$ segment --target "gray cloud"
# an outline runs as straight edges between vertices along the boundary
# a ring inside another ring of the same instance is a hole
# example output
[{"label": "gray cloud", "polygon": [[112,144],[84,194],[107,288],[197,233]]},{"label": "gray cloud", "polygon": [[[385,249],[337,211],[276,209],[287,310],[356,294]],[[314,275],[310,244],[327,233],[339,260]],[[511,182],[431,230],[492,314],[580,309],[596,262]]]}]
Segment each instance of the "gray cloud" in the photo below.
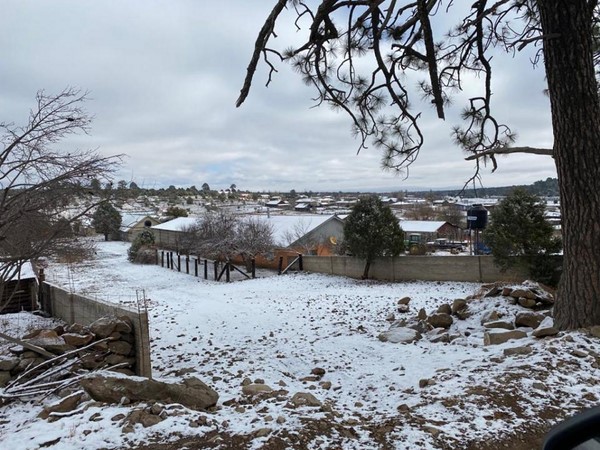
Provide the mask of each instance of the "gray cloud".
[{"label": "gray cloud", "polygon": [[[324,107],[312,109],[311,92],[287,66],[281,66],[268,90],[264,86],[268,75],[265,67],[259,68],[249,100],[239,109],[234,108],[257,33],[273,3],[236,0],[220,2],[137,0],[122,1],[56,0],[49,2],[23,0],[5,3],[0,21],[0,122],[24,122],[38,88],[54,93],[70,85],[91,91],[87,109],[96,116],[90,136],[80,136],[65,145],[99,149],[103,154],[128,154],[118,177],[150,186],[186,185],[208,183],[213,187],[226,187],[233,183],[243,189],[266,190],[339,190],[459,187],[472,174],[473,166],[451,142],[450,127],[458,122],[461,96],[446,122],[437,121],[429,105],[424,105],[422,127],[427,141],[408,178],[381,171],[379,153],[371,148],[356,154],[359,142],[351,137],[349,119]],[[543,96],[543,70],[530,71],[526,54],[502,61],[502,71],[496,70],[494,97],[499,115],[519,132],[519,145],[548,146],[552,143],[548,99]],[[527,183],[556,174],[551,158],[514,156],[501,160],[501,166],[495,174],[484,173],[484,183],[489,186]],[[299,39],[293,27],[277,30],[282,46]]]}]

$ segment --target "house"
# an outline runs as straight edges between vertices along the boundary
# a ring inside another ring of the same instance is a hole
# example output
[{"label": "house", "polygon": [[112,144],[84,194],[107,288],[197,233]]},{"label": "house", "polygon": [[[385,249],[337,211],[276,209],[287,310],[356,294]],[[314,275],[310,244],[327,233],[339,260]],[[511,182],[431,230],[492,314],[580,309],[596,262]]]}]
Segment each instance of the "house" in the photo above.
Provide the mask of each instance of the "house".
[{"label": "house", "polygon": [[305,215],[287,215],[273,216],[261,219],[267,221],[273,229],[274,239],[277,247],[286,248],[296,250],[301,253],[309,254],[328,255],[335,253],[335,248],[343,239],[343,234],[344,222],[338,215],[313,215],[307,214]]},{"label": "house", "polygon": [[[0,281],[0,313],[5,314],[23,311],[32,311],[38,309],[37,304],[37,277],[30,261],[23,263],[19,270],[15,273],[6,281]],[[6,266],[0,265],[0,273],[4,273]],[[13,272],[9,268],[8,272]]]},{"label": "house", "polygon": [[120,240],[132,242],[138,234],[140,234],[143,230],[159,224],[159,220],[143,212],[139,213],[130,212],[126,213],[121,213],[122,220],[120,230]]},{"label": "house", "polygon": [[150,229],[153,233],[155,238],[155,243],[158,247],[168,249],[179,250],[182,245],[182,239],[185,232],[186,231],[197,223],[198,219],[197,217],[179,217],[163,223],[152,226]]},{"label": "house", "polygon": [[461,228],[446,221],[429,221],[407,220],[400,220],[399,222],[402,229],[407,236],[411,234],[420,234],[422,237],[421,241],[433,241],[439,238],[447,238],[451,240],[458,241],[463,240],[463,232]]},{"label": "house", "polygon": [[266,207],[271,208],[288,209],[290,206],[289,202],[286,201],[278,198],[267,201],[265,204]]}]

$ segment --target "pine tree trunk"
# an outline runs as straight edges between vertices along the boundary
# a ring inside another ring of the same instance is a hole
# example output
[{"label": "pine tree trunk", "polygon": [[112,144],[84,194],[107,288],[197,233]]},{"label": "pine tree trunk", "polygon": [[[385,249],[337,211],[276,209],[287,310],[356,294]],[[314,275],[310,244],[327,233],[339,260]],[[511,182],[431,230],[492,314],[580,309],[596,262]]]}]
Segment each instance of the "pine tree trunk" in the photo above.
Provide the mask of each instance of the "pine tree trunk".
[{"label": "pine tree trunk", "polygon": [[561,200],[563,244],[564,248],[563,274],[559,285],[554,309],[555,323],[560,329],[570,329],[600,324],[600,107],[592,57],[591,21],[592,11],[586,0],[537,0],[544,37],[544,60],[550,96],[554,137],[554,154],[558,175]]}]

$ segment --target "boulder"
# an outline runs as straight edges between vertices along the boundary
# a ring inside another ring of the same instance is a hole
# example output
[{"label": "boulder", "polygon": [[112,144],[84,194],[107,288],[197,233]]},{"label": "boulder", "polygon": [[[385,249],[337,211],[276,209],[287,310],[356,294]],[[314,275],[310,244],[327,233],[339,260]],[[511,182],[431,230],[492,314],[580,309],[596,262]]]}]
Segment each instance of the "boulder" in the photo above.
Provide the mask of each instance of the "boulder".
[{"label": "boulder", "polygon": [[537,303],[535,299],[533,299],[525,297],[519,297],[517,301],[518,301],[519,305],[526,308],[530,308],[530,309],[535,307]]},{"label": "boulder", "polygon": [[450,315],[452,313],[452,309],[450,305],[446,303],[447,304],[443,304],[438,307],[437,312],[438,313]]},{"label": "boulder", "polygon": [[55,330],[40,330],[35,337],[28,339],[24,339],[24,341],[53,353],[61,354],[75,349],[75,347],[67,344],[62,336],[59,336]]},{"label": "boulder", "polygon": [[485,313],[483,315],[480,322],[482,326],[484,323],[496,321],[500,319],[500,316],[497,311],[493,310]]},{"label": "boulder", "polygon": [[242,386],[242,390],[243,394],[251,396],[258,395],[264,393],[272,392],[273,390],[271,387],[265,384],[260,383],[258,384],[250,384]]},{"label": "boulder", "polygon": [[104,317],[99,319],[98,319],[89,325],[90,331],[96,335],[98,339],[108,338],[115,330],[116,322],[115,318]]},{"label": "boulder", "polygon": [[464,299],[455,299],[452,304],[451,307],[451,314],[455,314],[459,311],[463,310],[468,307],[467,306],[467,301]]},{"label": "boulder", "polygon": [[398,301],[398,305],[408,305],[410,303],[411,299],[410,297],[404,297],[399,300]]},{"label": "boulder", "polygon": [[[1,388],[5,387],[8,382],[10,381],[12,377],[10,372],[6,371],[0,371],[0,388]],[[1,406],[1,401],[0,404]]]},{"label": "boulder", "polygon": [[484,328],[491,329],[502,329],[511,330],[515,328],[513,323],[509,321],[497,320],[498,321],[488,322],[483,324]]},{"label": "boulder", "polygon": [[78,407],[82,400],[86,395],[84,391],[78,391],[68,396],[63,398],[59,401],[49,405],[43,407],[42,412],[37,416],[43,419],[47,419],[52,413],[64,413],[69,412],[74,410]]},{"label": "boulder", "polygon": [[396,328],[392,328],[389,330],[382,333],[378,336],[378,339],[383,342],[400,343],[409,343],[418,340],[421,336],[419,332],[411,328],[405,327],[400,327]]},{"label": "boulder", "polygon": [[525,288],[518,288],[511,291],[510,295],[511,297],[516,298],[524,298],[532,300],[536,300],[536,294],[530,290]]},{"label": "boulder", "polygon": [[295,407],[300,407],[304,406],[313,407],[321,407],[322,405],[320,401],[313,395],[309,393],[299,392],[295,394],[290,400],[290,404]]},{"label": "boulder", "polygon": [[80,380],[81,386],[95,400],[108,403],[120,403],[124,397],[132,402],[142,401],[146,402],[177,403],[195,410],[203,410],[216,405],[218,398],[217,392],[195,377],[189,377],[178,383],[169,383],[137,377],[118,376],[106,374],[96,374]]},{"label": "boulder", "polygon": [[520,330],[506,330],[495,329],[484,332],[484,345],[496,345],[504,343],[510,340],[517,339],[521,339],[527,337],[527,333]]},{"label": "boulder", "polygon": [[116,341],[112,342],[109,342],[108,347],[111,352],[116,354],[123,355],[127,356],[127,355],[131,354],[132,349],[132,345],[124,341]]},{"label": "boulder", "polygon": [[423,308],[421,308],[418,313],[418,316],[417,316],[419,320],[426,320],[427,316],[426,310]]},{"label": "boulder", "polygon": [[546,317],[540,324],[533,332],[533,336],[540,338],[550,336],[554,336],[558,334],[559,330],[554,327],[553,319],[550,317]]},{"label": "boulder", "polygon": [[407,304],[399,304],[397,308],[397,311],[400,313],[405,313],[409,312],[410,308],[411,307]]},{"label": "boulder", "polygon": [[10,371],[14,369],[18,364],[20,360],[18,358],[4,357],[0,357],[0,371]]},{"label": "boulder", "polygon": [[435,328],[443,328],[447,329],[452,325],[453,319],[451,315],[446,313],[437,313],[430,315],[427,319],[428,323]]},{"label": "boulder", "polygon": [[67,344],[74,347],[83,347],[91,343],[94,339],[94,335],[92,334],[65,333],[61,336]]},{"label": "boulder", "polygon": [[515,320],[515,326],[520,327],[524,327],[537,328],[546,316],[540,313],[531,312],[527,311],[528,312],[521,312],[516,315]]},{"label": "boulder", "polygon": [[524,355],[528,355],[532,353],[533,349],[531,347],[527,346],[518,346],[520,347],[515,347],[504,349],[503,353],[505,357],[506,356]]}]

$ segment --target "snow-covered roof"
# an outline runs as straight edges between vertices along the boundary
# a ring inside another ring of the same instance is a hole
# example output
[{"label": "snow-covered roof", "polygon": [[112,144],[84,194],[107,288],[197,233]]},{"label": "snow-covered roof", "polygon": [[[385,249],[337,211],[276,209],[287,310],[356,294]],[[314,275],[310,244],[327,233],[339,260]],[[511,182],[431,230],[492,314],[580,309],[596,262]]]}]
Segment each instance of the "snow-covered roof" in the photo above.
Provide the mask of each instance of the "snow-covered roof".
[{"label": "snow-covered roof", "polygon": [[332,217],[334,215],[303,215],[298,214],[294,215],[271,215],[270,217],[260,216],[260,220],[267,222],[272,226],[273,232],[273,238],[276,244],[286,246],[290,244],[288,237],[292,237],[294,241],[313,230],[320,225]]},{"label": "snow-covered roof", "polygon": [[[12,276],[9,281],[15,281],[20,279],[22,280],[36,278],[35,272],[31,263],[31,261],[26,261],[28,262],[23,263],[19,271]],[[0,264],[0,273],[2,273],[6,265],[4,264]]]},{"label": "snow-covered roof", "polygon": [[400,225],[403,231],[408,232],[414,232],[433,233],[439,231],[437,230],[447,223],[444,221],[426,221],[404,220],[400,220]]},{"label": "snow-covered roof", "polygon": [[122,220],[120,229],[123,231],[127,231],[131,228],[137,224],[142,220],[148,217],[152,217],[150,212],[126,212],[128,213],[121,212],[121,216]]},{"label": "snow-covered roof", "polygon": [[158,225],[152,226],[151,229],[161,230],[168,231],[183,231],[191,226],[195,225],[199,219],[196,217],[179,217]]}]

